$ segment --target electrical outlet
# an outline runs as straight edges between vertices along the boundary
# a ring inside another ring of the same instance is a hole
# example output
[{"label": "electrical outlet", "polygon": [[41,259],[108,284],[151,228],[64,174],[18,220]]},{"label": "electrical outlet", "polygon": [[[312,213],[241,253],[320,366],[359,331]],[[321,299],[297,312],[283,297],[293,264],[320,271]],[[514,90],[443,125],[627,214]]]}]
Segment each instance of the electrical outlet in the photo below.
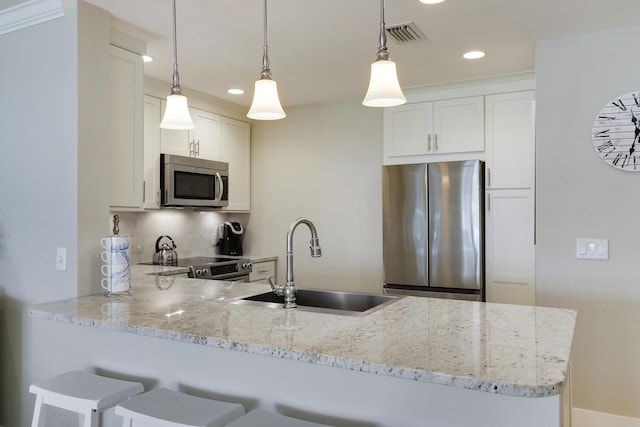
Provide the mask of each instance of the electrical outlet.
[{"label": "electrical outlet", "polygon": [[66,271],[66,248],[63,248],[59,247],[58,249],[57,247],[56,258],[56,270],[61,271]]},{"label": "electrical outlet", "polygon": [[608,239],[580,239],[576,239],[576,258],[581,259],[608,260]]}]

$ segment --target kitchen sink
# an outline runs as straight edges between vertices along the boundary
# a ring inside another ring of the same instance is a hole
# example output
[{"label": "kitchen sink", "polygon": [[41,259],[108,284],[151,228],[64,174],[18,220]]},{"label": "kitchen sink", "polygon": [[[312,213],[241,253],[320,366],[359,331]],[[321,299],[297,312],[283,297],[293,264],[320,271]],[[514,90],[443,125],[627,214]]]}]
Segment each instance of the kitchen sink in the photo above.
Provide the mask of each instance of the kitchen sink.
[{"label": "kitchen sink", "polygon": [[[352,316],[364,316],[389,305],[404,297],[387,295],[310,289],[296,289],[296,302],[298,307],[291,310],[309,311]],[[284,309],[284,298],[272,292],[268,292],[232,300],[230,303],[235,304],[256,306],[268,308]]]}]

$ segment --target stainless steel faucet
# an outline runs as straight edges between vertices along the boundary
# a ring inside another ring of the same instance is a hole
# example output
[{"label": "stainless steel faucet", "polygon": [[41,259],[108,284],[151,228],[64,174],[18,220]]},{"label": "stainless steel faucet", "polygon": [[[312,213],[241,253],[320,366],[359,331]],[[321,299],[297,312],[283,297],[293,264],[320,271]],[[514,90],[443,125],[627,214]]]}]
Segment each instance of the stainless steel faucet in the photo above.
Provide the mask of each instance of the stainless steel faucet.
[{"label": "stainless steel faucet", "polygon": [[296,290],[294,281],[293,266],[293,235],[297,226],[303,223],[309,227],[311,234],[310,248],[312,257],[320,257],[322,253],[314,224],[309,219],[303,218],[297,218],[289,227],[287,235],[287,241],[286,264],[287,268],[286,281],[286,285],[274,285],[269,276],[268,280],[274,293],[280,296],[284,296],[284,308],[293,308],[297,307],[296,300]]}]

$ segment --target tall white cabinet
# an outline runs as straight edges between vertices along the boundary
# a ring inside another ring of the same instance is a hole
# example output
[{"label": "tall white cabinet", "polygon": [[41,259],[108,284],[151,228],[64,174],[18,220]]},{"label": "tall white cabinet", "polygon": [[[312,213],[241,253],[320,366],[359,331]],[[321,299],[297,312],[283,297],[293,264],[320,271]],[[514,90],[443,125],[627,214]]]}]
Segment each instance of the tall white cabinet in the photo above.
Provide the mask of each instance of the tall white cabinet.
[{"label": "tall white cabinet", "polygon": [[486,122],[486,186],[487,190],[486,213],[486,291],[487,301],[493,302],[535,305],[535,200],[534,185],[535,155],[535,91],[525,91],[487,96],[485,100]]}]

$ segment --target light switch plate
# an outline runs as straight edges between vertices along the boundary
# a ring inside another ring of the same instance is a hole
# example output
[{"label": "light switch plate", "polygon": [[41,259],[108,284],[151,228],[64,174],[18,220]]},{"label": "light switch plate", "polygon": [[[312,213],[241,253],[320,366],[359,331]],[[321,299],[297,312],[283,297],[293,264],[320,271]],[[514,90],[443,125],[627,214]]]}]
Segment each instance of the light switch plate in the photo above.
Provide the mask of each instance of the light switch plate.
[{"label": "light switch plate", "polygon": [[576,241],[576,259],[608,260],[608,239],[598,239],[578,238]]},{"label": "light switch plate", "polygon": [[56,270],[61,271],[66,271],[66,248],[57,247],[56,258]]}]

